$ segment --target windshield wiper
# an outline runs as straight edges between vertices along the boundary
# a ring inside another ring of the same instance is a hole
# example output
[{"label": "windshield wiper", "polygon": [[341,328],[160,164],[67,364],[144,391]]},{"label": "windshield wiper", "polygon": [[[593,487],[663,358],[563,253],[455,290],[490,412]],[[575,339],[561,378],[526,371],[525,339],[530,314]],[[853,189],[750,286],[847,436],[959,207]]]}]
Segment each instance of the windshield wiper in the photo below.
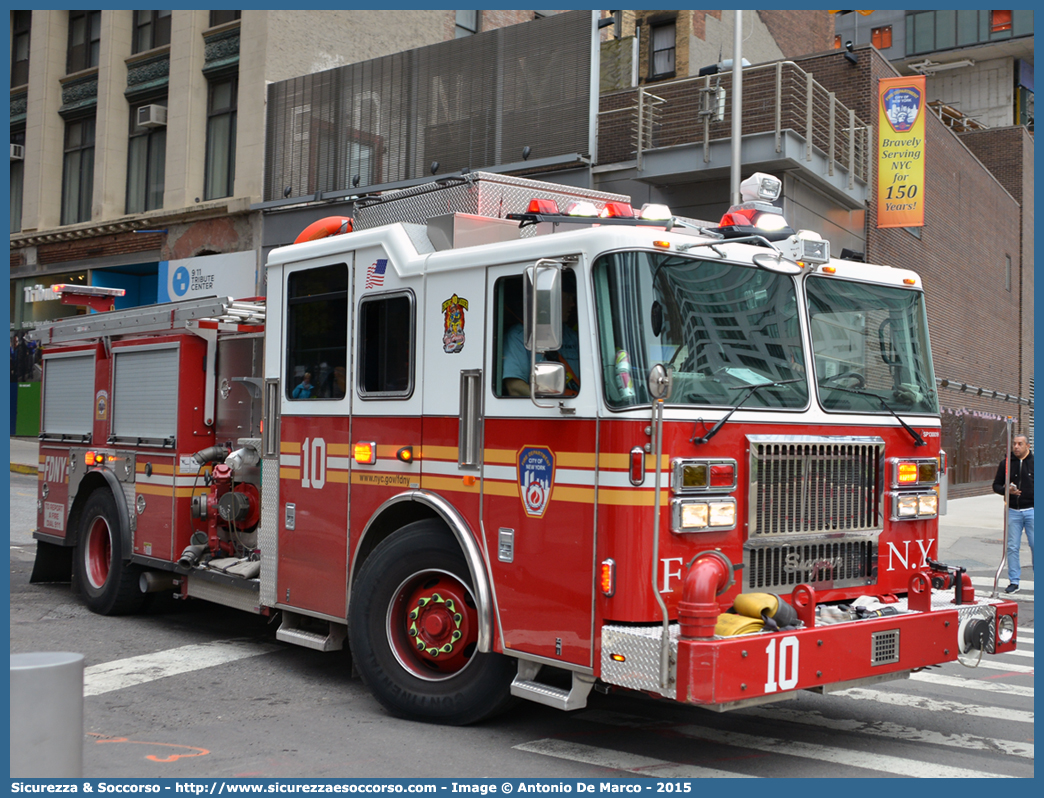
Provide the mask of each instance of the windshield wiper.
[{"label": "windshield wiper", "polygon": [[[756,384],[749,387],[747,391],[725,416],[720,419],[703,437],[697,437],[693,436],[690,440],[691,443],[698,444],[702,444],[708,442],[722,427],[736,410],[740,409],[747,400],[761,388],[777,386],[802,382],[805,382],[805,377],[796,378]],[[738,387],[732,390],[738,390]]]},{"label": "windshield wiper", "polygon": [[846,388],[832,385],[827,387],[831,390],[836,390],[855,394],[877,399],[885,409],[893,415],[907,432],[913,437],[915,446],[922,446],[927,445],[925,440],[894,411],[885,401],[882,397],[877,394],[856,389]]}]

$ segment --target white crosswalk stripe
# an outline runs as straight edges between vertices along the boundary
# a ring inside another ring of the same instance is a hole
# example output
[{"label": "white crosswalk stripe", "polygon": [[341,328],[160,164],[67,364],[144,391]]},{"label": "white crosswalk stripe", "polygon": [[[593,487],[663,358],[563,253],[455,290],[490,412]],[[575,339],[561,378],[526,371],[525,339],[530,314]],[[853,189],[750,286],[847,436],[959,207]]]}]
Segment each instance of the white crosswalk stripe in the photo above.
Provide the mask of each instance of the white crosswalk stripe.
[{"label": "white crosswalk stripe", "polygon": [[[743,733],[687,724],[670,724],[666,727],[673,734],[710,742],[770,753],[810,759],[880,772],[886,772],[908,777],[927,778],[1004,778],[1009,776],[888,755],[877,752],[867,752],[818,744]],[[583,713],[582,719],[609,725],[626,726],[645,725],[649,720],[608,712],[591,711]]]},{"label": "white crosswalk stripe", "polygon": [[873,688],[850,688],[831,694],[836,697],[844,697],[856,700],[871,701],[894,706],[912,708],[935,712],[997,720],[1007,723],[1034,723],[1034,713],[1030,711],[991,706],[985,706],[931,698],[920,695],[914,695]]},{"label": "white crosswalk stripe", "polygon": [[272,644],[260,644],[248,641],[227,640],[203,644],[191,645],[91,666],[84,669],[84,696],[88,697],[146,683],[170,676],[199,670],[280,650],[279,646]]},{"label": "white crosswalk stripe", "polygon": [[721,770],[668,762],[639,755],[605,749],[565,740],[547,738],[513,746],[517,750],[540,754],[570,761],[593,765],[640,775],[659,778],[721,778],[754,777]]},{"label": "white crosswalk stripe", "polygon": [[909,680],[940,686],[955,687],[965,690],[980,691],[1032,698],[1033,694],[1033,687],[1026,687],[1018,685],[1008,685],[995,682],[989,682],[973,679],[955,677],[942,674],[920,672],[912,674]]}]

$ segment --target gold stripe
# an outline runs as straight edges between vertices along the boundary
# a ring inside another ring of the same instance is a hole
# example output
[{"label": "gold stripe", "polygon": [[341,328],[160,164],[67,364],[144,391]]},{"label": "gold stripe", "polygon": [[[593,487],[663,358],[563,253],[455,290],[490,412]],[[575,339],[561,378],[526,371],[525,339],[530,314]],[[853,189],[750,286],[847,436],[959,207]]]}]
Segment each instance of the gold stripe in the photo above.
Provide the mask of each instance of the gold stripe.
[{"label": "gold stripe", "polygon": [[326,481],[330,483],[346,484],[349,483],[350,472],[346,470],[327,470],[326,477]]},{"label": "gold stripe", "polygon": [[301,442],[287,441],[280,441],[280,453],[295,454],[300,454],[302,446]]},{"label": "gold stripe", "polygon": [[[602,453],[598,459],[598,467],[604,469],[610,469],[629,470],[630,466],[630,454]],[[655,469],[655,456],[650,454],[645,454],[645,468],[651,471]],[[670,466],[670,455],[661,455],[662,469],[666,471]]]},{"label": "gold stripe", "polygon": [[551,501],[579,502],[580,503],[591,504],[594,502],[595,492],[593,487],[589,488],[570,486],[555,486],[552,491],[551,496]]},{"label": "gold stripe", "polygon": [[353,454],[353,444],[341,444],[331,443],[327,445],[327,452],[328,456],[346,456],[351,457]]},{"label": "gold stripe", "polygon": [[422,447],[421,452],[422,459],[458,461],[458,447],[439,446],[427,445]]},{"label": "gold stripe", "polygon": [[517,483],[511,483],[496,481],[487,481],[484,488],[487,495],[501,496],[515,498],[519,498],[519,491]]},{"label": "gold stripe", "polygon": [[485,449],[483,453],[484,462],[488,464],[507,465],[515,464],[517,454],[517,450],[491,449]]},{"label": "gold stripe", "polygon": [[[135,491],[138,493],[170,497],[174,496],[174,489],[172,485],[155,485],[149,484],[135,483]],[[191,495],[191,490],[189,487],[188,492],[186,495]]]},{"label": "gold stripe", "polygon": [[578,468],[591,469],[595,468],[595,455],[592,453],[561,452],[556,454],[556,466],[566,468]]},{"label": "gold stripe", "polygon": [[[175,473],[174,465],[152,463],[152,470],[153,474],[171,475]],[[146,468],[146,464],[138,460],[135,466],[135,473],[145,473]]]},{"label": "gold stripe", "polygon": [[299,480],[301,477],[301,472],[299,468],[281,467],[279,473],[280,479],[284,479]]},{"label": "gold stripe", "polygon": [[421,484],[423,488],[427,489],[477,494],[480,489],[481,482],[477,479],[474,485],[469,486],[464,484],[463,478],[442,477],[430,476],[421,476]]},{"label": "gold stripe", "polygon": [[[599,504],[622,506],[637,506],[652,507],[655,503],[655,491],[648,489],[636,489],[632,490],[624,489],[601,488],[599,492]],[[669,506],[670,495],[668,490],[661,489],[661,507]]]}]

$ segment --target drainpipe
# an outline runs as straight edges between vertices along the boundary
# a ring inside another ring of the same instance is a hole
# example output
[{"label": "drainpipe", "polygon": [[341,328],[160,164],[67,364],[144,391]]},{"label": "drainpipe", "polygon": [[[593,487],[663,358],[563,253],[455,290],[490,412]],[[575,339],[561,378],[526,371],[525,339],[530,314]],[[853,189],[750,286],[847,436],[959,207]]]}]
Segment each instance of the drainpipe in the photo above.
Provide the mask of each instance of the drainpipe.
[{"label": "drainpipe", "polygon": [[742,59],[741,55],[742,41],[742,28],[743,14],[742,10],[736,10],[734,24],[734,44],[732,74],[733,79],[732,114],[731,171],[731,205],[741,204],[740,188],[741,176],[740,169],[741,165],[742,107]]}]

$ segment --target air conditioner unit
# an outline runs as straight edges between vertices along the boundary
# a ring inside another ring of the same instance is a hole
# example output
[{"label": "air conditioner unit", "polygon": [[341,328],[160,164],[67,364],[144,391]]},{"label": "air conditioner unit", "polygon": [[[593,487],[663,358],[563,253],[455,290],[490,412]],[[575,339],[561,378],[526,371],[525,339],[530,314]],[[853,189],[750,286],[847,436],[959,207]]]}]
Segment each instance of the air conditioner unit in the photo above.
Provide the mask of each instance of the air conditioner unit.
[{"label": "air conditioner unit", "polygon": [[24,146],[22,145],[12,143],[10,146],[10,161],[20,161],[24,160]]},{"label": "air conditioner unit", "polygon": [[159,105],[146,105],[138,108],[137,113],[137,123],[138,127],[154,128],[167,126],[167,108]]}]

